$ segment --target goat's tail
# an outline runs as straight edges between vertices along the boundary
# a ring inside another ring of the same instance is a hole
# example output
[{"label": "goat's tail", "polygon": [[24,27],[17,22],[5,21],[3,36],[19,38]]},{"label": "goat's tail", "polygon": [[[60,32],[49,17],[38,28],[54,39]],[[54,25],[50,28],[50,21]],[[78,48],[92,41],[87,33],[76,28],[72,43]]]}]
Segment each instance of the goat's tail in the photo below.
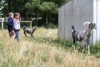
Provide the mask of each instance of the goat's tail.
[{"label": "goat's tail", "polygon": [[75,30],[75,28],[76,27],[72,26],[72,30]]},{"label": "goat's tail", "polygon": [[74,26],[72,26],[72,32],[75,32],[76,30]]}]

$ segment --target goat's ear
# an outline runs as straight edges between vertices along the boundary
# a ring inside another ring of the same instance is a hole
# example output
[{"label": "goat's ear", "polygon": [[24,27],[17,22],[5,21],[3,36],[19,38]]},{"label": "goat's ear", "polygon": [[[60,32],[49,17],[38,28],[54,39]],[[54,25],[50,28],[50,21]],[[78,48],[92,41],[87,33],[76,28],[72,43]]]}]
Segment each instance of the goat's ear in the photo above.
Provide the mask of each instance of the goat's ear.
[{"label": "goat's ear", "polygon": [[92,21],[91,23],[90,21],[89,25],[93,25]]}]

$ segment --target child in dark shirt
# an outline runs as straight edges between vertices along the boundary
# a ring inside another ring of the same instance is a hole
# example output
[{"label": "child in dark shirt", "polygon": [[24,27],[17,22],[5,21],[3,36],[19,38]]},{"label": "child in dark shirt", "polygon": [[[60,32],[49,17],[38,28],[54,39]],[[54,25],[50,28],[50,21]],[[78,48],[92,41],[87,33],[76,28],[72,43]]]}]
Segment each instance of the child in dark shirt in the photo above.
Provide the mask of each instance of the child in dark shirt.
[{"label": "child in dark shirt", "polygon": [[9,13],[8,22],[7,21],[9,35],[11,37],[15,35],[14,30],[14,24],[13,19],[14,15],[11,11],[11,13]]}]

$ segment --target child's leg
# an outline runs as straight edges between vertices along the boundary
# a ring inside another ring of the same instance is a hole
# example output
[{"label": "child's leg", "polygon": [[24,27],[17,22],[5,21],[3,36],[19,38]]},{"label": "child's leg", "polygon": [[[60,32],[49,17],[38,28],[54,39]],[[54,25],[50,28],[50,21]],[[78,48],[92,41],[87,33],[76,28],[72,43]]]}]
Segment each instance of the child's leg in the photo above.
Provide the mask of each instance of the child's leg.
[{"label": "child's leg", "polygon": [[18,42],[19,40],[19,31],[17,30],[16,29],[15,34],[16,34],[15,39],[17,39]]},{"label": "child's leg", "polygon": [[15,37],[15,33],[13,29],[10,33],[10,37],[14,39]]}]

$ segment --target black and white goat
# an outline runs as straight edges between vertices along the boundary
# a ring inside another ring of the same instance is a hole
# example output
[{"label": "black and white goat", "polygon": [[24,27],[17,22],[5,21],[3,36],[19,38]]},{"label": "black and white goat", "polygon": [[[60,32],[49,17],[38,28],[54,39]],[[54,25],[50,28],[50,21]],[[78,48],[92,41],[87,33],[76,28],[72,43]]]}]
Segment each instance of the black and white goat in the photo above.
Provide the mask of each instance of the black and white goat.
[{"label": "black and white goat", "polygon": [[32,29],[28,27],[24,26],[23,27],[24,34],[27,38],[27,34],[26,33],[30,34],[34,39],[34,36],[33,35],[36,29],[36,27],[33,27]]},{"label": "black and white goat", "polygon": [[86,43],[86,47],[88,50],[88,54],[90,54],[90,40],[91,34],[93,29],[96,29],[96,24],[92,22],[85,22],[84,25],[86,26],[87,24],[88,28],[87,29],[81,32],[79,30],[75,30],[77,29],[73,26],[72,27],[72,35],[74,47],[75,50],[75,44],[77,41],[81,42],[85,42]]}]

